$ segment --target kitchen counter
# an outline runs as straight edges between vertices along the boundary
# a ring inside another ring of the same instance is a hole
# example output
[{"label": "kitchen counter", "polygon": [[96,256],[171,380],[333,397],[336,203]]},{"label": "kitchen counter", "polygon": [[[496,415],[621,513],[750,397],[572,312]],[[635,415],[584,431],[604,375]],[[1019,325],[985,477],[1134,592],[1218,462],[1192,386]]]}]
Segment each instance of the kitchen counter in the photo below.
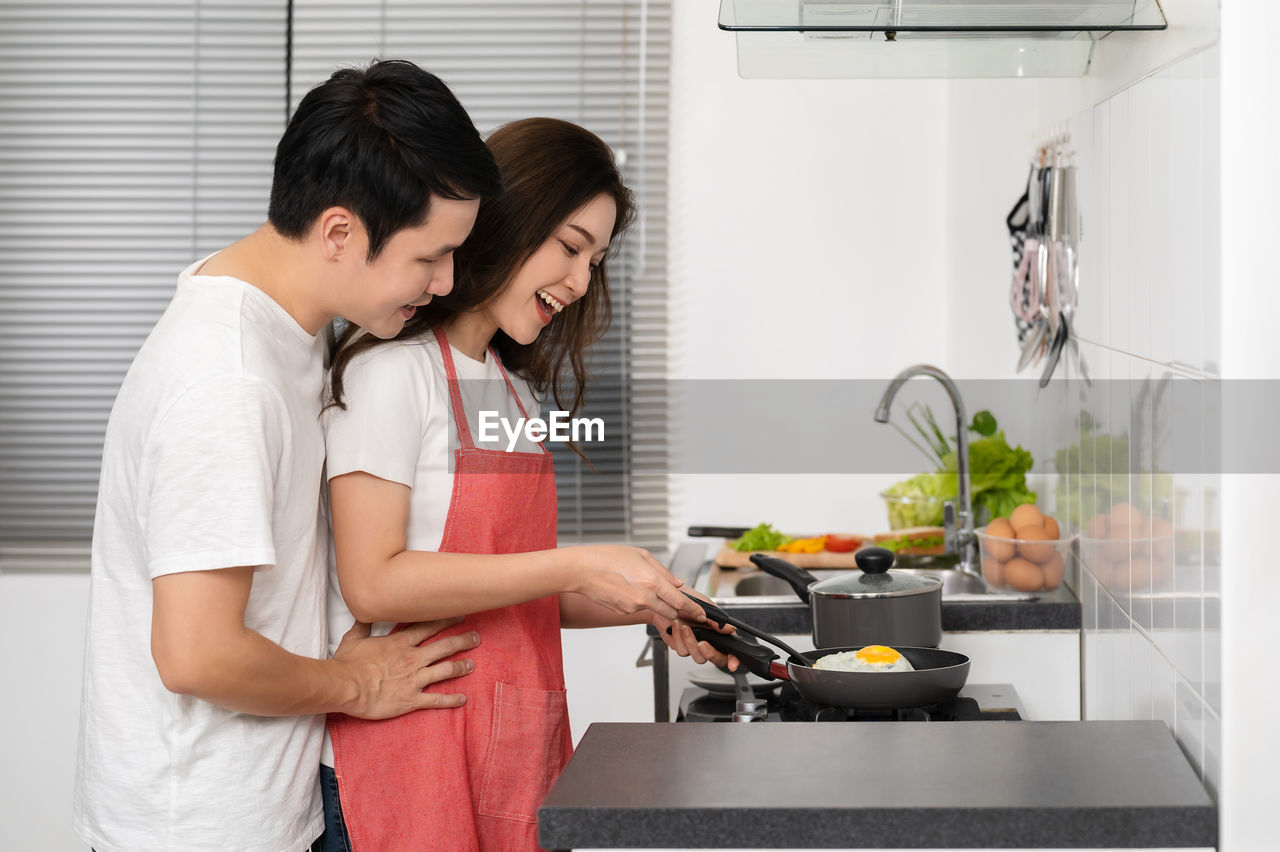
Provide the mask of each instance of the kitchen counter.
[{"label": "kitchen counter", "polygon": [[1210,847],[1216,844],[1217,811],[1164,724],[1155,721],[989,722],[919,723],[915,722],[754,724],[597,723],[588,728],[577,751],[539,810],[539,843],[546,849],[651,847],[655,848],[1000,848]]},{"label": "kitchen counter", "polygon": [[[1053,591],[1037,593],[1035,600],[1002,600],[998,595],[983,601],[980,596],[966,596],[962,599],[942,598],[942,628],[944,632],[1034,630],[1079,630],[1082,622],[1080,602],[1066,586]],[[752,598],[734,598],[720,602],[723,607],[761,629],[779,635],[803,635],[812,631],[810,608],[793,595],[782,597]],[[712,566],[706,555],[706,542],[686,542],[678,547],[670,566],[673,573],[701,591],[712,574]]]},{"label": "kitchen counter", "polygon": [[[1063,586],[1051,592],[1039,592],[1035,600],[950,600],[944,597],[941,605],[942,628],[943,632],[1024,630],[1031,631],[1062,630],[1080,630],[1082,617],[1079,599],[1067,588]],[[812,630],[811,609],[793,595],[790,599],[766,598],[756,599],[736,598],[719,602],[723,608],[763,630],[778,635],[807,634]]]}]

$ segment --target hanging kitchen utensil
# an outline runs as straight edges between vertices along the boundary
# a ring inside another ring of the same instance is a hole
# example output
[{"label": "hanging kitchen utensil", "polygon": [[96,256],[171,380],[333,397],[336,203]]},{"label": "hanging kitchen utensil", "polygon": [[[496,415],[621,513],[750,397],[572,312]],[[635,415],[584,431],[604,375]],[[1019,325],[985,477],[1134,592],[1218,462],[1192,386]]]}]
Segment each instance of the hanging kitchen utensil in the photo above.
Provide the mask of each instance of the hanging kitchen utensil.
[{"label": "hanging kitchen utensil", "polygon": [[896,557],[885,548],[871,547],[858,550],[854,557],[860,571],[820,581],[807,571],[785,560],[762,554],[753,554],[750,560],[764,571],[788,582],[800,598],[811,607],[814,644],[820,646],[883,644],[934,647],[941,641],[941,615],[942,583],[938,578],[890,570]]},{"label": "hanging kitchen utensil", "polygon": [[1068,138],[1065,130],[1037,147],[1026,189],[1026,221],[1016,218],[1022,198],[1006,220],[1012,236],[1020,225],[1023,252],[1015,259],[1015,272],[1010,294],[1010,304],[1019,325],[1020,352],[1016,368],[1019,372],[1048,358],[1039,378],[1042,386],[1049,381],[1066,348],[1081,362],[1082,375],[1088,380],[1078,346],[1071,332],[1071,319],[1078,300],[1078,217],[1074,167],[1065,148]]},{"label": "hanging kitchen utensil", "polygon": [[1028,182],[1026,236],[1022,249],[1023,253],[1015,274],[1011,302],[1016,318],[1025,323],[1025,330],[1019,325],[1021,349],[1017,368],[1020,372],[1035,359],[1037,352],[1042,345],[1045,331],[1041,302],[1041,249],[1042,245],[1039,222],[1042,210],[1040,202],[1042,187],[1039,169],[1034,167]]},{"label": "hanging kitchen utensil", "polygon": [[1070,352],[1080,376],[1088,387],[1092,385],[1087,364],[1074,335],[1074,314],[1079,298],[1079,251],[1080,227],[1075,165],[1067,165],[1062,172],[1062,183],[1060,220],[1061,224],[1061,240],[1064,247],[1064,266],[1059,280],[1062,285],[1060,296],[1064,321],[1068,326],[1065,349]]},{"label": "hanging kitchen utensil", "polygon": [[1035,176],[1034,164],[1030,169],[1024,191],[1006,217],[1005,223],[1009,233],[1013,259],[1014,276],[1010,294],[1010,302],[1014,317],[1018,343],[1023,343],[1031,330],[1034,315],[1026,301],[1029,294],[1027,283],[1030,266],[1029,250],[1027,244],[1031,205],[1030,192],[1032,181]]},{"label": "hanging kitchen utensil", "polygon": [[1078,214],[1076,188],[1076,167],[1068,164],[1060,168],[1060,186],[1057,222],[1060,242],[1063,248],[1059,279],[1059,302],[1064,313],[1072,315],[1078,302]]},{"label": "hanging kitchen utensil", "polygon": [[1075,168],[1066,162],[1068,155],[1059,149],[1055,153],[1051,175],[1052,179],[1049,228],[1049,238],[1052,259],[1050,277],[1046,287],[1048,312],[1052,325],[1058,326],[1050,341],[1047,361],[1038,383],[1042,388],[1048,385],[1061,359],[1064,348],[1074,353],[1080,363],[1082,373],[1088,382],[1087,372],[1072,332],[1072,319],[1078,298],[1078,222],[1076,206]]},{"label": "hanging kitchen utensil", "polygon": [[1043,348],[1046,331],[1046,325],[1042,318],[1038,317],[1022,347],[1016,371],[1020,372],[1035,361]]},{"label": "hanging kitchen utensil", "polygon": [[1044,170],[1047,182],[1046,192],[1047,214],[1044,225],[1046,239],[1041,242],[1045,245],[1043,274],[1041,279],[1042,307],[1047,324],[1047,347],[1051,348],[1059,330],[1061,303],[1059,292],[1060,257],[1062,250],[1060,239],[1060,209],[1061,179],[1057,149],[1052,154],[1050,165]]},{"label": "hanging kitchen utensil", "polygon": [[1024,342],[1035,322],[1041,318],[1039,295],[1038,266],[1034,259],[1038,256],[1039,238],[1030,237],[1024,241],[1020,260],[1014,276],[1010,294],[1010,305],[1016,320],[1019,320],[1019,342]]},{"label": "hanging kitchen utensil", "polygon": [[1049,172],[1044,159],[1046,153],[1041,150],[1039,160],[1034,164],[1028,190],[1029,206],[1026,252],[1029,256],[1024,300],[1028,308],[1030,328],[1022,343],[1017,369],[1020,371],[1040,361],[1049,333],[1045,303],[1045,285],[1048,274],[1049,251],[1046,224],[1048,214]]},{"label": "hanging kitchen utensil", "polygon": [[1059,326],[1048,351],[1046,363],[1038,383],[1039,387],[1043,388],[1047,386],[1059,362],[1063,348],[1070,334],[1070,328],[1068,318],[1064,315],[1060,319]]}]

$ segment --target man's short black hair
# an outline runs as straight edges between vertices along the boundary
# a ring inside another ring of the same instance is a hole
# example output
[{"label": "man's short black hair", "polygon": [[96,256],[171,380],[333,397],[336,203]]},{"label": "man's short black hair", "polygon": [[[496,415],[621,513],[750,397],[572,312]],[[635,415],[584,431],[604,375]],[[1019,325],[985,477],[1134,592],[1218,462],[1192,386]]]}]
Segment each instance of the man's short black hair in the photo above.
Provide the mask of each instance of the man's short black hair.
[{"label": "man's short black hair", "polygon": [[469,116],[448,87],[436,76],[405,60],[384,60],[363,69],[342,69],[304,96],[277,146],[268,215],[270,223],[287,238],[300,239],[326,208],[343,205],[359,216],[369,234],[369,260],[374,259],[391,236],[407,227],[418,227],[426,221],[431,197],[465,200],[496,196],[502,192],[500,172]]}]

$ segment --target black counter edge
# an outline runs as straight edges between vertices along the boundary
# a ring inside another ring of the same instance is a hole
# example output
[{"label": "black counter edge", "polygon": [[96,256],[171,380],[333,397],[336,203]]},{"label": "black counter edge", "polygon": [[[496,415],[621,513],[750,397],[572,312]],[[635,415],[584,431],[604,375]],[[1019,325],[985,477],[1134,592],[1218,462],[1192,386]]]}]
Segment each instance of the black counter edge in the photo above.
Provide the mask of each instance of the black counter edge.
[{"label": "black counter edge", "polygon": [[1199,848],[1217,845],[1217,811],[1212,805],[1180,807],[1052,808],[989,808],[903,809],[895,811],[711,808],[706,809],[586,808],[543,807],[539,812],[539,844],[545,849],[650,847],[659,848]]},{"label": "black counter edge", "polygon": [[[944,632],[993,631],[1033,631],[1080,630],[1082,625],[1082,609],[1078,601],[1048,602],[944,602],[942,610],[942,628]],[[812,625],[810,609],[802,605],[735,605],[725,607],[729,611],[765,631],[782,635],[803,635],[811,632]]]}]

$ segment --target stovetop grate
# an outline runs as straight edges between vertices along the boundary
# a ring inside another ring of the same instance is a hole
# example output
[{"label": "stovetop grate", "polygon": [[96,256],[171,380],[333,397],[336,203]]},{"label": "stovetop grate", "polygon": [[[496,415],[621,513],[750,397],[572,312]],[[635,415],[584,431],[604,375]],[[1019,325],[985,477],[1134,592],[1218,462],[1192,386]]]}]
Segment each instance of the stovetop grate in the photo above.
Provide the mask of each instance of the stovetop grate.
[{"label": "stovetop grate", "polygon": [[[846,721],[866,722],[887,721],[910,722],[1020,720],[1026,718],[1012,685],[969,684],[956,697],[925,708],[909,708],[882,710],[852,710],[818,706],[800,696],[792,684],[786,683],[764,703],[765,717],[752,721],[819,722]],[[691,722],[733,721],[736,705],[735,698],[712,694],[703,688],[691,687],[683,692],[676,721]]]}]

